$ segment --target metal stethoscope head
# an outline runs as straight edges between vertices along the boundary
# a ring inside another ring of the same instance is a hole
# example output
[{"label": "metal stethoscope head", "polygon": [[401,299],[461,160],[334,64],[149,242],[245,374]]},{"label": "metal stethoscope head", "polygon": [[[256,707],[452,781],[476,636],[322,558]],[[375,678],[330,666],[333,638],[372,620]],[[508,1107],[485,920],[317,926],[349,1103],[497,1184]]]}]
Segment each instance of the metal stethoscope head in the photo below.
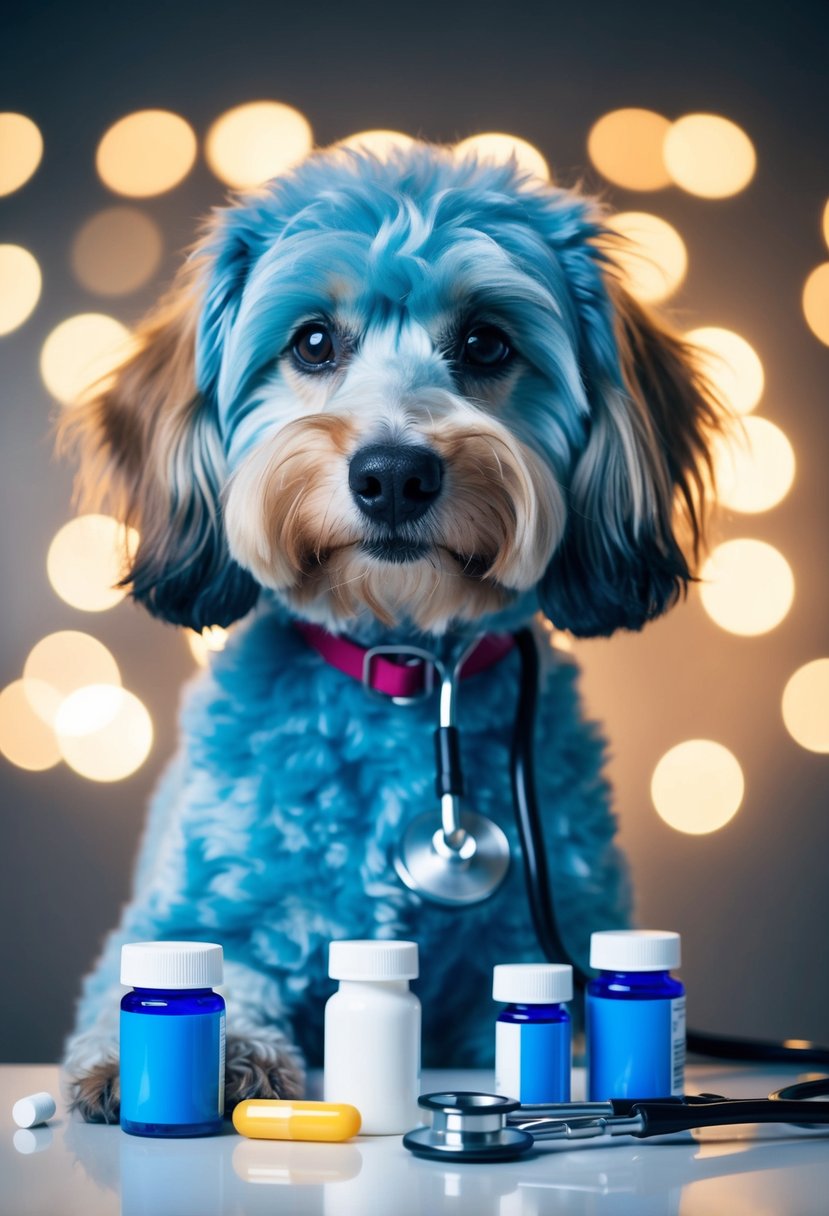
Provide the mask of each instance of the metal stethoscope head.
[{"label": "metal stethoscope head", "polygon": [[523,1106],[517,1101],[500,1095],[472,1092],[443,1092],[420,1096],[418,1105],[430,1115],[432,1123],[417,1127],[403,1137],[404,1146],[419,1157],[446,1162],[509,1161],[529,1151],[537,1140],[580,1140],[628,1135],[640,1138],[667,1135],[696,1128],[754,1123],[789,1123],[808,1128],[829,1126],[829,1101],[823,1100],[829,1096],[829,1076],[813,1081],[792,1084],[769,1095],[767,1099],[729,1099],[713,1094],[655,1099],[616,1099],[604,1102],[578,1102]]},{"label": "metal stethoscope head", "polygon": [[403,1145],[417,1156],[434,1160],[491,1161],[509,1161],[521,1156],[533,1146],[533,1136],[522,1129],[507,1126],[507,1116],[519,1110],[520,1102],[502,1096],[471,1092],[442,1092],[421,1096],[417,1104],[431,1115],[431,1123],[414,1129],[403,1136]]},{"label": "metal stethoscope head", "polygon": [[480,902],[490,897],[503,882],[510,865],[510,844],[503,830],[489,818],[462,808],[464,785],[461,769],[457,716],[458,686],[463,665],[479,643],[481,634],[441,657],[410,648],[401,649],[433,664],[440,677],[439,724],[435,734],[437,769],[437,791],[441,804],[441,823],[436,829],[435,814],[428,812],[415,818],[409,823],[398,844],[394,859],[395,869],[403,883],[422,897],[445,906],[461,906]]}]

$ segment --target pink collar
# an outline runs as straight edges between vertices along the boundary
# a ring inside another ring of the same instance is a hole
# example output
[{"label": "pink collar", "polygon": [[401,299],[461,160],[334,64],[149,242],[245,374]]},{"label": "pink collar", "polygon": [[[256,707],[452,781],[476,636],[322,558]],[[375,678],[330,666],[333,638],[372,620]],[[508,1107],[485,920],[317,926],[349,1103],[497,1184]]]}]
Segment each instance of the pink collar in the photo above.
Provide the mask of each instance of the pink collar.
[{"label": "pink collar", "polygon": [[[393,698],[417,699],[432,690],[434,671],[425,654],[404,662],[396,661],[394,647],[366,647],[340,636],[332,635],[320,626],[302,621],[296,623],[296,627],[310,645],[330,664],[343,673],[365,684],[367,688]],[[514,641],[510,634],[488,634],[483,636],[466,660],[461,671],[461,678],[468,678],[492,666],[513,649]]]}]

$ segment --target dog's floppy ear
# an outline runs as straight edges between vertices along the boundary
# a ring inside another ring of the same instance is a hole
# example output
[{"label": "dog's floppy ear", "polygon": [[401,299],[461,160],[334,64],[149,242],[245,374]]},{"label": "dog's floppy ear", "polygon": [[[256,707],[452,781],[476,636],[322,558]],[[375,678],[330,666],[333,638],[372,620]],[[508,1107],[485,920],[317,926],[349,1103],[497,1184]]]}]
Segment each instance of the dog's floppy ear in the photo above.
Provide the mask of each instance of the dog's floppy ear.
[{"label": "dog's floppy ear", "polygon": [[229,555],[221,517],[220,495],[224,474],[224,455],[211,398],[197,391],[195,376],[195,335],[203,300],[203,265],[192,259],[179,273],[169,293],[137,328],[131,353],[96,394],[67,413],[59,425],[59,444],[77,450],[81,464],[77,494],[85,509],[106,508],[120,520],[138,530],[140,540],[124,582],[151,613],[173,623],[199,629],[211,625],[228,625],[245,614],[256,602],[259,586]]},{"label": "dog's floppy ear", "polygon": [[605,265],[602,290],[592,295],[587,319],[582,316],[583,372],[591,409],[589,437],[571,478],[567,529],[540,586],[541,606],[556,626],[580,636],[607,636],[620,628],[636,630],[668,609],[686,589],[692,574],[683,547],[695,561],[703,538],[704,485],[711,482],[709,439],[720,427],[720,409],[695,362],[693,350],[628,294],[615,277],[609,260]]}]

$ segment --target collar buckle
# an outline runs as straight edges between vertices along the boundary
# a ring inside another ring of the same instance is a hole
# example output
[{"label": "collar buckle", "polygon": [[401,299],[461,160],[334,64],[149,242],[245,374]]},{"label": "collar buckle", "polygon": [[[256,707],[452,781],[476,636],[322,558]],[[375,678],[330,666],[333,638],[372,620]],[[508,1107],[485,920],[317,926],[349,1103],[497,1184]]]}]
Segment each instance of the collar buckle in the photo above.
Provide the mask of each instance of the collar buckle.
[{"label": "collar buckle", "polygon": [[[362,666],[362,684],[367,692],[378,699],[403,706],[416,704],[428,699],[434,690],[436,682],[435,673],[440,664],[435,655],[421,648],[404,644],[371,646],[364,652]],[[407,660],[399,666],[409,670],[417,668],[421,670],[423,679],[422,686],[418,691],[405,695],[392,695],[377,688],[373,682],[373,661],[387,655],[392,662],[404,656]]]}]

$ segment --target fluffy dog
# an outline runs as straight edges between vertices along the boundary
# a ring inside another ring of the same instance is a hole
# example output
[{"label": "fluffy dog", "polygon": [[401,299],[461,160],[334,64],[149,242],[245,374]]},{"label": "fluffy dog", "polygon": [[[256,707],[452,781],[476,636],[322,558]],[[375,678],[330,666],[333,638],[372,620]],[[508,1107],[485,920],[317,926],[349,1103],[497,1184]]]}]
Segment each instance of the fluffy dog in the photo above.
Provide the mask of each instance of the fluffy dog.
[{"label": "fluffy dog", "polygon": [[[81,493],[140,531],[128,578],[133,596],[161,619],[194,628],[246,620],[184,700],[182,745],[155,798],[138,863],[133,896],[85,987],[65,1062],[77,1108],[90,1120],[117,1119],[118,955],[123,941],[162,938],[216,940],[225,945],[228,1001],[227,1100],[298,1092],[304,1062],[320,1063],[327,943],[334,938],[415,938],[421,944],[425,1059],[481,1066],[490,1052],[492,963],[538,958],[518,864],[494,899],[461,913],[428,906],[397,880],[389,853],[409,819],[434,805],[431,739],[435,700],[404,708],[380,700],[323,660],[295,628],[300,619],[368,645],[414,643],[433,648],[437,637],[512,630],[540,615],[581,637],[638,628],[670,606],[686,586],[702,530],[700,514],[716,409],[686,345],[627,295],[614,268],[611,238],[595,203],[528,178],[514,163],[497,166],[422,143],[384,160],[340,148],[319,153],[267,187],[216,215],[165,299],[139,328],[133,353],[99,394],[68,417],[66,434],[81,448]],[[577,955],[584,958],[591,929],[625,924],[629,908],[596,730],[581,720],[572,661],[547,647],[537,731],[538,782],[560,919]],[[508,758],[518,667],[514,653],[472,679],[461,693],[466,768],[476,776],[469,805],[499,822],[512,840]]]}]

